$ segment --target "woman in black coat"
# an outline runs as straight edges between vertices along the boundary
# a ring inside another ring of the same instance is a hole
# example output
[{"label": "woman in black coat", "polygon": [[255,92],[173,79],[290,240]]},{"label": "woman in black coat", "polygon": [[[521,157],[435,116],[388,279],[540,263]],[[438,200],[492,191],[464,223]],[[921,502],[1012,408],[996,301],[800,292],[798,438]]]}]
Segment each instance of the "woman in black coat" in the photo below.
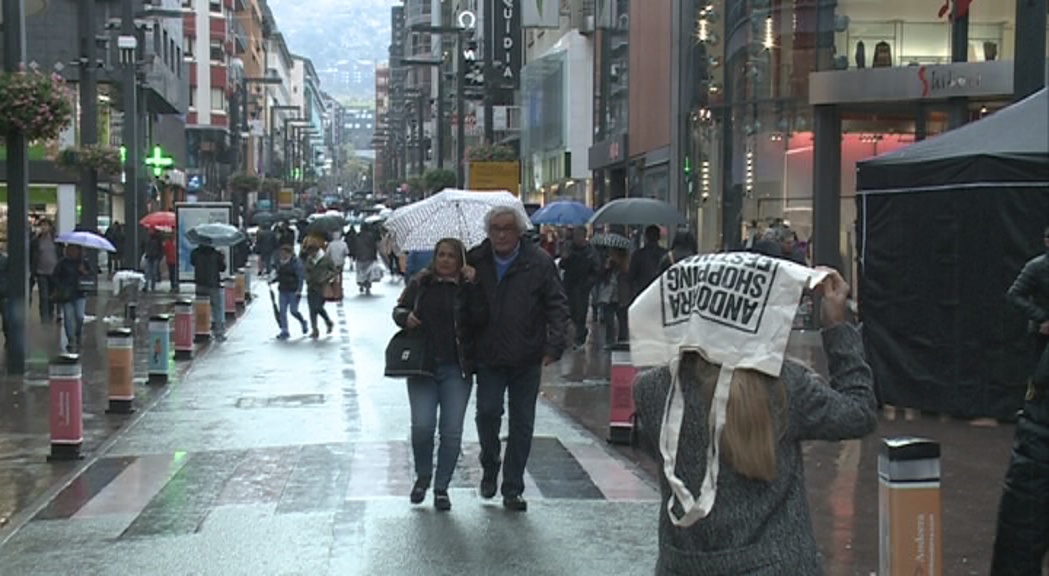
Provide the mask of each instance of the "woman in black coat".
[{"label": "woman in black coat", "polygon": [[[441,511],[451,510],[451,503],[447,491],[460,453],[463,424],[472,386],[476,330],[487,322],[487,307],[484,295],[475,282],[476,271],[465,264],[465,248],[459,240],[446,238],[436,243],[433,262],[412,280],[404,290],[393,313],[394,322],[402,328],[421,331],[426,343],[429,376],[409,378],[407,383],[411,414],[411,431],[416,477],[410,496],[412,504],[422,503],[433,480],[435,507]],[[440,430],[436,475],[433,471],[434,434]]]}]

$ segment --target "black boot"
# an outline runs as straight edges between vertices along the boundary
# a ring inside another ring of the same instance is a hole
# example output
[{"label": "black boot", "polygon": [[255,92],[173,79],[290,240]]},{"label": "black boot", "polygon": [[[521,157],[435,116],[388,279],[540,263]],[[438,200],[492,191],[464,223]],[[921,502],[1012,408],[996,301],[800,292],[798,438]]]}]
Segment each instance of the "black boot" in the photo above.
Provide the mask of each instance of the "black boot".
[{"label": "black boot", "polygon": [[420,477],[415,482],[410,494],[410,500],[412,504],[421,504],[425,498],[427,490],[429,489],[431,478],[429,477]]}]

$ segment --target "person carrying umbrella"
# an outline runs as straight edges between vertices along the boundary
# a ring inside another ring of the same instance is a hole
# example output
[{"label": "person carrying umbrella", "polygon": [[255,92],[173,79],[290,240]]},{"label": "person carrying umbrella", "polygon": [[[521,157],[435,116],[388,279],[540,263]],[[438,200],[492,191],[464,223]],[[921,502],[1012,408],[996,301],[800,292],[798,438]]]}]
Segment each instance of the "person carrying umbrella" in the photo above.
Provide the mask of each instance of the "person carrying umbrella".
[{"label": "person carrying umbrella", "polygon": [[307,300],[312,330],[310,336],[315,339],[319,337],[318,316],[326,322],[327,333],[330,334],[335,326],[324,308],[325,299],[324,290],[333,280],[336,272],[335,266],[330,257],[321,250],[321,241],[312,236],[303,241],[302,256],[305,262],[305,277],[307,288]]},{"label": "person carrying umbrella", "polygon": [[271,283],[276,283],[279,295],[279,301],[278,320],[280,328],[280,332],[277,337],[278,340],[287,340],[290,336],[288,325],[288,313],[299,321],[304,335],[308,332],[308,324],[299,311],[299,305],[305,274],[304,267],[302,261],[294,256],[294,249],[289,245],[284,245],[279,249],[276,274]]},{"label": "person carrying umbrella", "polygon": [[160,264],[164,256],[163,245],[159,230],[151,229],[146,244],[144,257],[146,264],[146,268],[145,272],[146,280],[145,292],[155,291],[157,282],[161,280],[161,271]]},{"label": "person carrying umbrella", "polygon": [[216,341],[225,341],[225,295],[221,280],[221,274],[226,271],[227,265],[224,254],[208,244],[200,244],[192,251],[190,256],[194,271],[194,280],[197,295],[209,296],[212,319],[212,331]]},{"label": "person carrying umbrella", "polygon": [[86,295],[82,287],[85,281],[90,280],[93,274],[89,264],[82,256],[82,249],[80,245],[67,244],[64,251],[64,257],[56,264],[53,277],[55,290],[55,299],[62,307],[62,314],[65,334],[67,338],[67,352],[78,353],[82,342],[82,334],[85,316]]}]

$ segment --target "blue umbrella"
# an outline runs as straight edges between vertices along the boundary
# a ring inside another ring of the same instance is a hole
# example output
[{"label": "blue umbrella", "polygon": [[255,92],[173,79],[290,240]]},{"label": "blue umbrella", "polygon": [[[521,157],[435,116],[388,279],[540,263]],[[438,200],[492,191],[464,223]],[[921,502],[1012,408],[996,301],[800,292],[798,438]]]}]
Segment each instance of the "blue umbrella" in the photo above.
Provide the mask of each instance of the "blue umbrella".
[{"label": "blue umbrella", "polygon": [[224,223],[207,223],[198,225],[187,232],[186,236],[188,241],[194,244],[201,244],[213,246],[232,246],[240,243],[246,240],[245,234],[235,227]]},{"label": "blue umbrella", "polygon": [[62,234],[55,238],[55,242],[63,244],[74,245],[90,248],[104,250],[110,252],[115,252],[116,250],[112,243],[105,238],[97,234],[86,231],[75,231]]},{"label": "blue umbrella", "polygon": [[530,218],[534,225],[570,225],[574,226],[586,224],[592,216],[595,211],[580,202],[569,200],[559,200],[548,204],[534,213]]}]

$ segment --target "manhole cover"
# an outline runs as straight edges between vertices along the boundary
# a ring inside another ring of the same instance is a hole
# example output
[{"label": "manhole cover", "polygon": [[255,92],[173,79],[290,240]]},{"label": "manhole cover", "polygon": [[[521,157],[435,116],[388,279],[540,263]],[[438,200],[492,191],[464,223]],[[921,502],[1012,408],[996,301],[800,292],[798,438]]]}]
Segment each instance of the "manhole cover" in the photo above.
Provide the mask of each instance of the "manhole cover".
[{"label": "manhole cover", "polygon": [[313,406],[323,404],[326,398],[324,394],[299,394],[295,395],[288,395],[269,397],[243,397],[238,399],[236,403],[236,407],[241,408],[286,407],[292,407]]}]

